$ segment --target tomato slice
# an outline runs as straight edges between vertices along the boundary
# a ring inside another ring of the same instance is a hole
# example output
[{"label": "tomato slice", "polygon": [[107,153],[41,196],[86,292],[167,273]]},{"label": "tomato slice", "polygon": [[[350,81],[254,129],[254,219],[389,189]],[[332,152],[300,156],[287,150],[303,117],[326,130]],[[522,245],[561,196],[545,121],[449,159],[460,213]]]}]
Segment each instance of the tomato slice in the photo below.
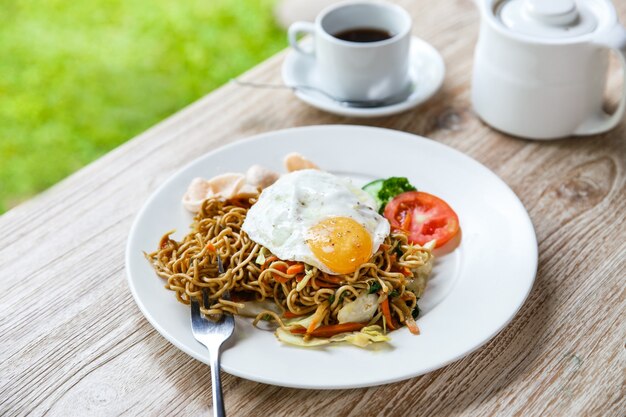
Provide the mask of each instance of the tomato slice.
[{"label": "tomato slice", "polygon": [[385,206],[384,215],[390,222],[392,229],[403,230],[408,233],[410,242],[422,245],[432,240],[436,240],[435,248],[442,246],[456,235],[459,229],[459,223],[458,216],[448,204],[440,198],[424,192],[410,191],[399,194]]}]

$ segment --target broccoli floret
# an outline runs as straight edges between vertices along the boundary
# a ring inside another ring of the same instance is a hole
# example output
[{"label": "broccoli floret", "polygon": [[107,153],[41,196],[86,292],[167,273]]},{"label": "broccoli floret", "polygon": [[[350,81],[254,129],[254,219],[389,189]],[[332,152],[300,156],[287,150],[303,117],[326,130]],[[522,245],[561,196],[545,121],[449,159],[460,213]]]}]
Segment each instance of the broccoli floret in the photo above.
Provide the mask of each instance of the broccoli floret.
[{"label": "broccoli floret", "polygon": [[387,203],[396,196],[402,193],[409,191],[416,191],[416,187],[410,184],[407,178],[403,177],[391,177],[383,181],[382,187],[378,192],[378,198],[381,203],[381,211],[383,211]]}]

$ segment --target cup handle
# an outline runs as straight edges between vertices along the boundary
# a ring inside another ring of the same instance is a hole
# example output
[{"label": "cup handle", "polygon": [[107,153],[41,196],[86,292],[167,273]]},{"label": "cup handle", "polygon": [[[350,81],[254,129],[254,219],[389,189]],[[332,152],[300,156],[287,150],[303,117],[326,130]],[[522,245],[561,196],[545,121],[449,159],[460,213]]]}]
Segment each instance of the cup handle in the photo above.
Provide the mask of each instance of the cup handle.
[{"label": "cup handle", "polygon": [[314,36],[315,30],[315,24],[308,22],[298,21],[291,24],[288,30],[288,39],[291,46],[298,52],[304,55],[310,56],[314,56],[314,49],[312,48],[308,50],[302,48],[299,44],[298,39],[298,35],[303,34],[309,34]]},{"label": "cup handle", "polygon": [[626,109],[626,28],[618,23],[604,36],[594,42],[599,46],[612,49],[616,52],[620,59],[622,66],[623,85],[621,98],[617,110],[611,115],[608,114],[601,110],[586,121],[574,132],[574,135],[591,135],[605,132],[613,128],[621,121]]}]

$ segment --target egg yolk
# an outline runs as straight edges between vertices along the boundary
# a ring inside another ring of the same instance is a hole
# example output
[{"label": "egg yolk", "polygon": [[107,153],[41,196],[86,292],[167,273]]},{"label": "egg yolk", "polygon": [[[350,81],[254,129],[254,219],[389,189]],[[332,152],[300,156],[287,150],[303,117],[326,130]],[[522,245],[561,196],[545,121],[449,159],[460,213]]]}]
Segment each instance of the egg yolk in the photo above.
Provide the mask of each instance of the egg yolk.
[{"label": "egg yolk", "polygon": [[317,259],[337,274],[347,274],[353,272],[362,264],[368,261],[371,256],[373,243],[370,234],[361,224],[348,217],[332,217],[324,220],[309,229],[307,244]]}]

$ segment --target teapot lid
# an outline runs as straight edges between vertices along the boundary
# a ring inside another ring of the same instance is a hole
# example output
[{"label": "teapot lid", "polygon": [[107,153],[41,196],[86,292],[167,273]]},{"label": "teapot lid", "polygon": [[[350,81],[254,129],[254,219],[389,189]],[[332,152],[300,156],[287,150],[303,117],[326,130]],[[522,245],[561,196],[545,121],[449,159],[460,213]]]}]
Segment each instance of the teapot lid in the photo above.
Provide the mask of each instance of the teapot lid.
[{"label": "teapot lid", "polygon": [[598,24],[597,18],[588,7],[585,7],[584,2],[572,0],[503,0],[496,9],[496,15],[505,27],[515,32],[541,38],[568,38],[583,35],[594,31]]}]

